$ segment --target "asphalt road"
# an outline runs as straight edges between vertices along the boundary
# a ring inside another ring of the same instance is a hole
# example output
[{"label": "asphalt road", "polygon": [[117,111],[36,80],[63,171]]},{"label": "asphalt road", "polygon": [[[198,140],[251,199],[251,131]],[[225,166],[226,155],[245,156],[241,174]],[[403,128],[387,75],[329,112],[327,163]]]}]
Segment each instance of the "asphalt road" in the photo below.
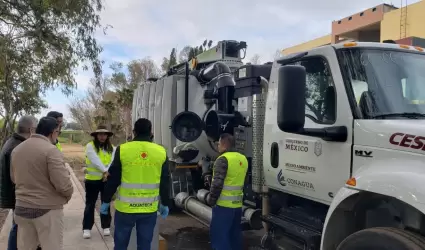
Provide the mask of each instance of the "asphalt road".
[{"label": "asphalt road", "polygon": [[[191,217],[181,212],[179,213],[175,213],[171,215],[165,220],[160,220],[160,233],[167,241],[168,249],[179,250],[189,250],[210,249],[209,230],[207,227]],[[262,235],[263,235],[261,231],[246,231],[244,234],[244,249],[260,249],[258,248]]]}]

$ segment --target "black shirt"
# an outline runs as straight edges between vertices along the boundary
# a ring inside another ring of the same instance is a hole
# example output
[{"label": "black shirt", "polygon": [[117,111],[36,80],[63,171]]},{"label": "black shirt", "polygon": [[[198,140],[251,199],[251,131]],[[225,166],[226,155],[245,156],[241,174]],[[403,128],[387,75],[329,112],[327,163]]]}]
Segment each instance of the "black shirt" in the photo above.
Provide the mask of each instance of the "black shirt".
[{"label": "black shirt", "polygon": [[[120,145],[116,149],[114,156],[114,159],[108,171],[110,175],[109,176],[105,186],[104,192],[101,198],[102,202],[109,203],[111,202],[113,196],[116,192],[117,188],[121,185],[122,170],[122,166],[120,156]],[[165,206],[169,206],[170,204],[169,190],[170,182],[170,176],[169,171],[168,160],[166,160],[162,166],[162,170],[160,184],[160,189],[159,191],[161,200],[161,204]],[[151,142],[151,139],[147,137],[137,137],[132,140],[135,141],[146,141]]]},{"label": "black shirt", "polygon": [[15,185],[12,181],[10,175],[10,169],[11,153],[15,147],[19,145],[19,144],[27,139],[16,133],[15,133],[7,139],[2,148],[0,154],[0,208],[9,209],[14,209],[16,200],[15,193]]}]

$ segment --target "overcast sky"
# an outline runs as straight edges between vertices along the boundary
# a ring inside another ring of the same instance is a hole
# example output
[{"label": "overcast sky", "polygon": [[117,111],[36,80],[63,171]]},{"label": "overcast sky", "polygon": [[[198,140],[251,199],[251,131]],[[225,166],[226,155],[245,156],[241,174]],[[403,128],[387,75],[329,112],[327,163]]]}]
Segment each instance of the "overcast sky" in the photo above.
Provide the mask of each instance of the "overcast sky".
[{"label": "overcast sky", "polygon": [[[105,8],[101,15],[103,25],[112,25],[105,36],[101,31],[97,37],[104,48],[102,58],[108,64],[114,61],[128,62],[133,59],[139,59],[149,56],[159,64],[164,56],[168,57],[172,47],[180,49],[187,45],[199,46],[206,38],[214,41],[223,40],[232,40],[247,41],[247,59],[256,54],[260,54],[260,61],[264,62],[272,59],[277,49],[282,49],[331,33],[331,22],[383,3],[391,4],[391,1],[373,0],[358,0],[354,1],[330,0],[207,0],[105,0]],[[59,89],[48,93],[46,97],[49,103],[50,108],[64,113],[66,118],[70,118],[67,106],[68,98],[63,96]],[[77,76],[78,88],[73,95],[83,95],[92,74],[80,70]],[[400,5],[400,0],[393,2],[396,7]],[[409,0],[409,4],[419,1]],[[46,114],[46,109],[42,114]]]}]

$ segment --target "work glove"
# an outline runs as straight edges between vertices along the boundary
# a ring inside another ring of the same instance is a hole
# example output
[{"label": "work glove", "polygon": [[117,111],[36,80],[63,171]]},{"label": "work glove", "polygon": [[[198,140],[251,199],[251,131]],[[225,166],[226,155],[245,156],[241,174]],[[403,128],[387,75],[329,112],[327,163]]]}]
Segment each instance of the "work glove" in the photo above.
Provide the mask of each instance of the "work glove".
[{"label": "work glove", "polygon": [[205,198],[205,203],[208,205],[210,205],[211,201],[211,197],[209,192]]},{"label": "work glove", "polygon": [[210,193],[209,192],[205,199],[205,201],[207,205],[212,207],[213,206],[215,205],[215,202],[212,198]]},{"label": "work glove", "polygon": [[168,215],[169,214],[169,210],[168,206],[166,206],[160,205],[159,210],[161,217],[165,219]]},{"label": "work glove", "polygon": [[109,211],[110,203],[102,203],[100,209],[100,214],[104,215],[108,215]]},{"label": "work glove", "polygon": [[206,175],[205,175],[203,179],[204,179],[204,185],[206,188],[210,188],[212,180],[212,175],[208,174]]}]

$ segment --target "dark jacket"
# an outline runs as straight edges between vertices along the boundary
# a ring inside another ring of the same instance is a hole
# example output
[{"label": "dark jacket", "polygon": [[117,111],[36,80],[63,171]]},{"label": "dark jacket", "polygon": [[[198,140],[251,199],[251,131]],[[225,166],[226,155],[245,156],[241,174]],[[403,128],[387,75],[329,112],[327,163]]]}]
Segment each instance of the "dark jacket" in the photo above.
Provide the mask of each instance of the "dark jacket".
[{"label": "dark jacket", "polygon": [[[223,189],[225,179],[227,175],[228,167],[228,162],[226,158],[224,157],[219,157],[215,162],[213,168],[214,174],[213,178],[211,182],[210,193],[207,197],[207,201],[208,205],[212,206],[216,205],[217,201],[220,196]],[[233,149],[229,149],[221,154],[221,155],[227,152],[237,152],[237,151]]]},{"label": "dark jacket", "polygon": [[5,143],[2,148],[0,155],[0,208],[9,209],[14,209],[16,200],[15,199],[15,186],[11,180],[10,173],[10,164],[11,154],[12,150],[22,142],[26,139],[15,132]]},{"label": "dark jacket", "polygon": [[[113,196],[121,183],[122,170],[122,166],[120,156],[120,146],[118,146],[115,152],[113,162],[112,162],[108,171],[110,175],[108,177],[105,187],[104,193],[101,198],[102,202],[108,203],[111,202]],[[165,206],[169,206],[170,204],[169,190],[170,184],[170,176],[169,171],[168,160],[162,165],[162,170],[160,184],[160,188],[159,193],[160,191],[161,204]],[[132,140],[135,141],[151,141],[151,138],[137,137]]]}]

